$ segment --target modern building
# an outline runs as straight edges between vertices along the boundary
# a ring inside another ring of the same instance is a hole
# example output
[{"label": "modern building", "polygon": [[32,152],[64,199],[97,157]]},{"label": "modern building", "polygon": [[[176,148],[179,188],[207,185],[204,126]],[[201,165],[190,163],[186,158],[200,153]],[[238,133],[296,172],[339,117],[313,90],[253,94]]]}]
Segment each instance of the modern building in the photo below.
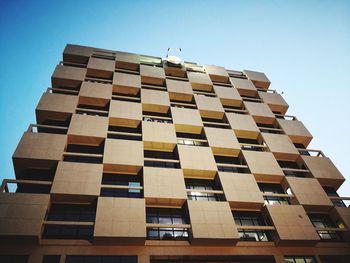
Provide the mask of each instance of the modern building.
[{"label": "modern building", "polygon": [[52,74],[52,86],[44,92],[36,109],[36,124],[31,124],[22,137],[13,155],[13,162],[16,178],[4,180],[0,190],[0,262],[50,262],[54,263],[111,262],[127,263],[202,262],[318,262],[350,262],[350,209],[342,202],[350,198],[339,197],[336,191],[344,181],[344,177],[322,151],[307,149],[313,136],[295,116],[286,115],[289,106],[279,93],[269,88],[270,82],[264,73],[246,70],[238,71],[222,67],[142,55],[67,44],[61,61]]}]

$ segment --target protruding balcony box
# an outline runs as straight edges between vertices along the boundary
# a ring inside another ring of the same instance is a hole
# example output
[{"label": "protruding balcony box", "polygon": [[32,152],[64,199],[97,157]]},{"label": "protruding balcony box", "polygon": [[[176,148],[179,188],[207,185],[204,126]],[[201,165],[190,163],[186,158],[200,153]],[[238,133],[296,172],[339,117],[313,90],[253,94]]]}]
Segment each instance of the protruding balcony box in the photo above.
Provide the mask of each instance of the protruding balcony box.
[{"label": "protruding balcony box", "polygon": [[78,104],[78,96],[72,96],[60,94],[52,93],[43,93],[43,94],[36,108],[36,118],[38,124],[45,124],[50,121],[56,121],[63,122],[67,121],[70,117],[75,111]]},{"label": "protruding balcony box", "polygon": [[187,72],[188,78],[193,90],[207,91],[211,91],[213,87],[213,84],[208,74],[196,72]]},{"label": "protruding balcony box", "polygon": [[139,69],[140,59],[139,55],[130,53],[122,52],[116,52],[116,60],[115,64],[116,68],[131,70],[135,71]]},{"label": "protruding balcony box", "polygon": [[251,81],[247,79],[234,78],[230,78],[232,84],[234,88],[236,88],[241,96],[255,97],[257,94],[257,90],[252,81]]},{"label": "protruding balcony box", "polygon": [[306,129],[302,122],[295,120],[294,120],[277,119],[279,126],[281,127],[285,134],[289,136],[293,143],[297,143],[302,144],[306,147],[308,146],[312,139],[313,138],[309,131]]},{"label": "protruding balcony box", "polygon": [[187,75],[185,66],[182,65],[181,67],[168,66],[166,62],[164,60],[163,65],[163,67],[166,75],[169,76],[179,77],[182,78],[186,78],[186,74]]},{"label": "protruding balcony box", "polygon": [[194,95],[195,100],[199,111],[202,117],[207,118],[209,118],[222,119],[224,115],[224,109],[219,99],[215,97],[210,97],[202,95]]},{"label": "protruding balcony box", "polygon": [[210,77],[213,82],[229,83],[229,76],[227,72],[224,67],[209,65],[204,65],[204,67],[207,73]]},{"label": "protruding balcony box", "polygon": [[164,69],[160,67],[156,67],[147,65],[142,65],[141,64],[140,69],[141,80],[143,84],[147,84],[160,86],[164,86],[165,80],[165,74]]},{"label": "protruding balcony box", "polygon": [[112,85],[110,84],[97,83],[89,82],[83,82],[80,89],[79,96],[79,103],[85,104],[87,105],[104,106],[111,100],[112,94]]},{"label": "protruding balcony box", "polygon": [[176,132],[193,133],[200,134],[203,128],[203,124],[199,111],[196,109],[179,108],[175,107],[171,107],[171,110],[174,126],[175,124]]},{"label": "protruding balcony box", "polygon": [[215,92],[220,100],[222,105],[227,106],[229,106],[240,107],[242,103],[242,98],[236,88],[231,87],[215,86],[214,84],[214,88]]},{"label": "protruding balcony box", "polygon": [[214,179],[217,172],[217,168],[215,160],[212,152],[210,148],[208,147],[189,146],[183,145],[178,145],[178,149],[181,167],[184,173],[185,177],[194,178],[210,179]]},{"label": "protruding balcony box", "polygon": [[266,152],[246,151],[242,151],[245,159],[248,165],[251,172],[255,177],[258,182],[267,182],[265,183],[271,182],[280,183],[283,178],[284,178],[284,174],[277,161],[271,152]]},{"label": "protruding balcony box", "polygon": [[185,81],[180,81],[176,80],[166,79],[166,84],[170,99],[175,100],[183,101],[187,102],[191,102],[193,98],[193,91],[189,82]]},{"label": "protruding balcony box", "polygon": [[335,166],[331,160],[327,157],[304,156],[301,156],[302,160],[304,161],[305,165],[310,172],[311,176],[315,178],[319,181],[322,186],[329,186],[338,189],[342,184],[345,180],[345,179],[338,169]]},{"label": "protruding balcony box", "polygon": [[272,222],[275,227],[276,231],[275,242],[281,245],[315,245],[320,239],[314,227],[305,211],[302,206],[298,205],[293,205],[275,204],[273,205],[265,205],[266,209],[264,212],[271,218]]},{"label": "protruding balcony box", "polygon": [[135,128],[139,125],[142,119],[142,106],[140,103],[136,103],[124,101],[116,101],[112,100],[110,103],[109,115],[109,119],[110,125],[121,126]]},{"label": "protruding balcony box", "polygon": [[348,207],[335,207],[331,210],[330,215],[330,216],[333,222],[337,222],[339,221],[343,223],[345,228],[346,228],[349,230],[341,233],[342,237],[347,241],[350,242],[350,208]]},{"label": "protruding balcony box", "polygon": [[113,92],[125,94],[135,95],[138,94],[141,88],[141,79],[140,75],[129,74],[117,72],[115,72],[113,78]]},{"label": "protruding balcony box", "polygon": [[68,201],[65,199],[80,201],[91,201],[98,196],[99,196],[100,192],[103,170],[103,165],[101,164],[84,163],[64,162],[60,161],[58,164],[56,172],[53,183],[51,189],[51,198],[56,201]]},{"label": "protruding balcony box", "polygon": [[111,79],[113,76],[114,71],[115,67],[115,61],[107,59],[104,59],[92,57],[89,60],[87,67],[87,76],[91,77]]},{"label": "protruding balcony box", "polygon": [[104,172],[119,172],[126,173],[137,174],[143,165],[144,158],[143,151],[143,142],[137,141],[122,140],[112,139],[106,139],[105,143],[103,160],[104,168]]},{"label": "protruding balcony box", "polygon": [[257,88],[264,89],[268,89],[271,83],[267,77],[264,73],[260,72],[245,70],[243,72],[248,78],[248,79],[252,81]]},{"label": "protruding balcony box", "polygon": [[121,198],[98,197],[97,208],[94,232],[94,243],[119,243],[124,245],[127,244],[136,244],[140,245],[144,244],[146,237],[146,214],[145,199]]},{"label": "protruding balcony box", "polygon": [[173,151],[177,143],[175,127],[173,124],[153,122],[142,122],[142,132],[144,147],[145,150],[156,150],[171,152]]},{"label": "protruding balcony box", "polygon": [[285,114],[287,111],[289,107],[289,106],[287,103],[280,94],[276,93],[262,92],[257,92],[259,93],[259,97],[268,105],[273,112],[278,112],[282,114]]},{"label": "protruding balcony box", "polygon": [[264,200],[257,183],[253,175],[251,174],[229,173],[223,172],[219,172],[219,176],[220,180],[226,199],[229,203],[231,208],[236,209],[261,209],[264,203]]},{"label": "protruding balcony box", "polygon": [[264,140],[268,147],[275,157],[275,158],[279,160],[296,161],[300,155],[299,152],[294,145],[290,139],[287,135],[279,134],[266,133],[262,133],[263,140]]},{"label": "protruding balcony box", "polygon": [[216,154],[220,155],[231,156],[238,156],[238,155],[240,151],[240,145],[232,129],[224,129],[208,127],[204,128],[209,145],[211,148],[214,155]]},{"label": "protruding balcony box", "polygon": [[50,195],[38,194],[14,193],[0,193],[0,209],[1,213],[0,222],[0,240],[7,243],[12,242],[24,241],[33,244],[38,243],[41,234],[43,221],[44,221],[48,205],[50,199]]},{"label": "protruding balcony box", "polygon": [[325,212],[330,210],[333,205],[329,198],[320,184],[316,179],[310,178],[285,177],[282,182],[283,186],[286,190],[289,186],[294,196],[291,200],[291,204],[299,204],[303,206],[306,211],[311,212]]},{"label": "protruding balcony box", "polygon": [[141,99],[142,107],[143,111],[147,111],[163,113],[167,113],[169,109],[170,105],[170,102],[168,93],[163,91],[152,90],[146,89],[142,89],[141,94]]},{"label": "protruding balcony box", "polygon": [[244,104],[249,113],[254,119],[255,121],[259,123],[272,124],[275,122],[275,116],[267,104],[263,103],[249,102],[244,102]]},{"label": "protruding balcony box", "polygon": [[66,62],[71,62],[76,63],[87,64],[89,59],[93,52],[93,48],[89,47],[82,46],[76,45],[67,44],[64,50],[63,55],[63,60]]},{"label": "protruding balcony box", "polygon": [[86,68],[82,68],[74,67],[69,66],[57,65],[53,74],[51,78],[52,86],[54,88],[64,88],[79,89],[86,76]]},{"label": "protruding balcony box", "polygon": [[234,131],[236,136],[240,138],[244,138],[257,139],[260,133],[260,131],[253,118],[249,115],[240,114],[232,113],[226,113],[227,118],[229,123],[231,127]]},{"label": "protruding balcony box", "polygon": [[100,144],[103,139],[107,137],[108,123],[108,117],[95,116],[87,115],[73,114],[69,128],[67,134],[71,143],[75,143],[77,144],[82,143],[86,144],[96,145]]},{"label": "protruding balcony box", "polygon": [[237,229],[233,219],[231,210],[228,202],[207,202],[195,201],[189,200],[191,201],[187,201],[189,212],[190,219],[191,223],[192,237],[191,242],[192,244],[207,245],[234,245],[237,241],[239,237]]},{"label": "protruding balcony box", "polygon": [[144,193],[144,197],[147,205],[181,207],[187,199],[187,194],[186,194],[184,178],[183,173],[181,169],[159,168],[148,167],[144,167],[143,172]]}]

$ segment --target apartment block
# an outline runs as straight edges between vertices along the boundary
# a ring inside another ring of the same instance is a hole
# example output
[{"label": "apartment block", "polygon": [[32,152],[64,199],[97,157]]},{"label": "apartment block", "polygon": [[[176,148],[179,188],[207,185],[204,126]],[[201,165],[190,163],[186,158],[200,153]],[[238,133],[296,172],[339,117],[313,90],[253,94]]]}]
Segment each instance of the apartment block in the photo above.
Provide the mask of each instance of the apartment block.
[{"label": "apartment block", "polygon": [[311,263],[350,262],[350,208],[345,204],[350,198],[339,196],[336,191],[346,180],[329,158],[320,150],[308,149],[313,136],[296,116],[287,115],[289,105],[277,91],[270,88],[270,81],[264,73],[248,70],[242,71],[184,61],[176,62],[166,58],[68,44],[63,51],[63,58],[51,76],[52,85],[43,94],[35,110],[37,122],[30,125],[21,138],[13,155],[15,179],[5,179],[0,186],[0,262],[56,263],[111,262],[126,263],[207,262],[218,263],[241,262],[278,262]]}]

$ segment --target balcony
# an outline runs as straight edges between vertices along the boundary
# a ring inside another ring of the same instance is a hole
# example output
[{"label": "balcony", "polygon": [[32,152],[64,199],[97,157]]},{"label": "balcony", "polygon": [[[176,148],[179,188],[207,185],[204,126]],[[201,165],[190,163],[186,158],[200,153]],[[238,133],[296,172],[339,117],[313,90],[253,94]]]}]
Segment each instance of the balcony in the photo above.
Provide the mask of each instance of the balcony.
[{"label": "balcony", "polygon": [[232,130],[216,128],[206,127],[204,129],[209,145],[211,148],[214,155],[216,155],[237,156],[239,154],[240,150],[240,145],[233,131]]},{"label": "balcony", "polygon": [[87,70],[85,68],[81,68],[73,67],[69,66],[57,65],[53,74],[51,78],[52,87],[54,88],[72,90],[79,90],[80,87],[85,78]]},{"label": "balcony", "polygon": [[302,160],[300,158],[295,161],[286,161],[278,160],[278,163],[281,168],[282,169],[285,176],[288,177],[302,177],[300,178],[308,177],[309,173],[309,170],[305,168],[305,166]]},{"label": "balcony", "polygon": [[257,123],[272,124],[274,123],[276,118],[272,111],[271,110],[267,105],[263,103],[249,102],[245,101],[244,103],[245,107],[249,113]]},{"label": "balcony", "polygon": [[63,59],[65,62],[69,62],[85,64],[86,65],[87,64],[89,59],[93,52],[93,48],[82,46],[77,45],[73,45],[67,44],[64,50],[63,55]]},{"label": "balcony", "polygon": [[276,231],[274,234],[274,239],[277,245],[293,245],[314,246],[320,239],[315,229],[305,211],[302,206],[296,205],[286,205],[276,204],[274,205],[266,205],[264,210],[263,210],[265,217],[269,218],[271,222],[275,227]]},{"label": "balcony", "polygon": [[232,87],[228,87],[216,86],[214,84],[214,90],[220,100],[222,105],[225,107],[225,106],[229,106],[240,107],[242,104],[242,98],[239,93],[237,89]]},{"label": "balcony", "polygon": [[92,56],[89,60],[87,67],[87,74],[86,72],[87,77],[99,79],[99,78],[108,80],[112,80],[113,78],[114,71],[115,65],[115,61],[113,60],[107,59],[103,59]]},{"label": "balcony", "polygon": [[115,72],[113,78],[113,92],[119,94],[123,94],[132,96],[137,94],[140,92],[141,86],[141,77],[138,75]]},{"label": "balcony", "polygon": [[108,84],[104,84],[87,82],[83,82],[80,89],[79,94],[79,104],[95,106],[105,108],[111,99],[112,95],[112,85]]},{"label": "balcony", "polygon": [[208,146],[208,142],[204,132],[203,131],[199,134],[191,133],[184,133],[178,132],[176,133],[177,139],[177,144],[183,145],[196,146]]},{"label": "balcony", "polygon": [[236,156],[230,156],[222,155],[216,154],[218,155],[214,155],[215,160],[217,165],[218,171],[222,172],[237,173],[250,173],[250,172],[249,168],[244,159],[242,154],[240,154]]},{"label": "balcony", "polygon": [[287,177],[283,180],[282,184],[286,190],[287,189],[290,188],[291,193],[293,194],[293,198],[291,200],[291,204],[299,204],[303,206],[306,211],[311,212],[325,212],[329,211],[332,207],[332,203],[325,192],[322,187],[316,179],[310,178]]},{"label": "balcony", "polygon": [[202,91],[211,91],[213,87],[213,84],[208,74],[197,72],[188,72],[187,74],[188,78],[193,90]]},{"label": "balcony", "polygon": [[257,89],[256,88],[252,82],[250,80],[246,79],[231,77],[230,79],[234,89],[235,87],[240,95],[241,96],[256,97],[258,93]]},{"label": "balcony", "polygon": [[0,228],[0,240],[7,244],[12,242],[16,243],[21,242],[27,242],[30,244],[38,244],[42,226],[49,201],[50,196],[45,194],[11,193],[0,193],[0,201],[1,211],[6,217],[2,216],[0,219],[1,230]]},{"label": "balcony", "polygon": [[65,150],[63,154],[63,161],[69,162],[90,163],[102,163],[104,147],[105,143],[104,139],[93,141],[93,143],[88,142],[89,137],[85,137],[83,141],[71,140],[68,138],[67,144]]},{"label": "balcony", "polygon": [[285,134],[289,136],[293,143],[295,143],[302,144],[306,148],[313,138],[309,131],[306,129],[302,122],[299,121],[295,119],[293,120],[289,120],[278,118],[277,120],[280,127],[281,127]]},{"label": "balcony", "polygon": [[3,180],[0,187],[0,193],[16,193],[37,194],[50,194],[51,187],[53,183],[49,181],[29,180],[5,179],[3,179]]},{"label": "balcony", "polygon": [[232,217],[232,213],[229,204],[226,202],[201,202],[189,200],[188,203],[189,214],[192,230],[192,235],[190,240],[192,244],[197,245],[213,245],[217,246],[232,245],[236,244],[239,238],[238,232],[236,226]]},{"label": "balcony", "polygon": [[170,240],[181,241],[189,239],[191,225],[190,225],[187,213],[184,208],[146,208],[146,213],[147,221],[146,219],[147,233],[147,240]]},{"label": "balcony", "polygon": [[284,134],[283,130],[279,127],[278,123],[275,119],[275,122],[272,124],[261,123],[257,123],[257,125],[260,131],[261,132],[267,134],[265,133],[276,134]]},{"label": "balcony", "polygon": [[308,214],[309,217],[319,236],[322,242],[342,242],[343,240],[341,233],[347,231],[347,229],[343,228],[339,228],[332,220],[329,216],[328,214],[319,214],[313,213],[315,214]]},{"label": "balcony", "polygon": [[276,183],[280,183],[284,176],[282,169],[279,166],[275,158],[272,153],[268,152],[247,151],[243,150],[242,152],[251,172],[254,176],[257,182]]},{"label": "balcony", "polygon": [[217,170],[215,160],[212,153],[211,148],[207,147],[203,147],[183,145],[177,145],[178,149],[181,167],[184,173],[185,177],[199,178],[206,179],[212,179],[215,177]]},{"label": "balcony", "polygon": [[344,201],[346,201],[346,202],[350,200],[350,197],[340,197],[334,188],[330,187],[323,187],[324,190],[329,198],[333,204],[334,206],[339,207],[347,207],[347,206]]},{"label": "balcony", "polygon": [[94,243],[105,244],[118,244],[143,245],[146,239],[146,215],[145,200],[137,198],[120,198],[98,197],[94,234]]},{"label": "balcony", "polygon": [[266,90],[268,91],[264,92],[259,91],[259,97],[270,107],[271,111],[275,112],[279,112],[279,113],[284,115],[287,111],[289,107],[289,106],[280,94],[279,94],[275,91],[270,92],[272,91]]},{"label": "balcony", "polygon": [[200,95],[194,95],[195,100],[199,111],[202,118],[218,119],[222,119],[224,116],[224,108],[223,108],[219,99],[215,97],[211,97]]},{"label": "balcony", "polygon": [[112,125],[109,125],[107,134],[107,138],[112,139],[118,139],[129,140],[142,141],[142,127],[141,122],[136,128],[118,125],[114,125],[114,123],[110,124]]},{"label": "balcony", "polygon": [[174,150],[170,152],[153,150],[145,150],[144,153],[144,166],[147,167],[154,167],[173,168],[177,168],[177,169],[181,168],[180,162],[179,160],[177,148],[174,148]]},{"label": "balcony", "polygon": [[165,84],[165,73],[163,68],[161,67],[157,67],[146,65],[142,65],[140,66],[140,70],[141,80],[142,84],[146,84],[160,86],[164,86]]},{"label": "balcony", "polygon": [[264,73],[260,72],[252,71],[248,70],[244,70],[243,72],[247,77],[248,79],[252,81],[257,88],[264,89],[264,90],[268,89],[270,85],[270,81],[269,80]]},{"label": "balcony", "polygon": [[204,201],[225,201],[225,198],[224,193],[222,189],[220,181],[218,177],[216,177],[216,178],[212,180],[196,179],[192,179],[186,178],[185,181],[186,188],[187,194],[187,199],[189,200]]},{"label": "balcony", "polygon": [[231,127],[234,131],[236,136],[241,138],[256,139],[258,138],[260,131],[254,120],[250,115],[246,115],[234,113],[227,113],[226,115],[229,123]]},{"label": "balcony", "polygon": [[141,92],[141,99],[142,107],[143,111],[154,112],[163,113],[167,113],[169,110],[170,106],[170,102],[168,93],[163,91],[154,90],[142,89]]},{"label": "balcony", "polygon": [[142,118],[142,108],[141,104],[132,102],[124,101],[111,101],[110,105],[109,114],[109,125],[112,126],[118,126],[132,128],[136,128],[140,125]]},{"label": "balcony", "polygon": [[238,137],[237,139],[240,145],[240,147],[242,150],[251,151],[262,151],[260,152],[267,151],[267,149],[268,149],[265,142],[264,141],[260,135],[257,139],[252,139],[242,138]]},{"label": "balcony", "polygon": [[116,70],[117,70],[138,71],[139,69],[140,60],[140,56],[136,54],[129,53],[123,52],[116,52],[115,59],[115,66]]},{"label": "balcony", "polygon": [[161,168],[145,167],[143,168],[144,186],[144,196],[146,200],[146,204],[149,206],[160,206],[181,207],[185,202],[187,198],[185,188],[185,184],[183,176],[183,172],[179,169]]},{"label": "balcony", "polygon": [[173,151],[177,143],[176,133],[175,131],[175,127],[173,124],[145,121],[147,122],[142,122],[143,141],[145,150],[168,151]]},{"label": "balcony", "polygon": [[203,124],[199,111],[194,109],[180,108],[171,107],[171,111],[173,122],[175,126],[176,132],[185,133],[201,134],[203,128]]},{"label": "balcony", "polygon": [[264,205],[264,200],[253,175],[251,174],[227,173],[219,172],[219,176],[223,191],[226,199],[230,205],[231,209],[259,209]]},{"label": "balcony", "polygon": [[293,144],[287,135],[278,134],[262,133],[262,137],[270,151],[272,152],[276,159],[281,160],[287,160],[296,161],[299,157],[299,152],[295,146]]},{"label": "balcony", "polygon": [[213,83],[215,82],[222,83],[228,83],[229,81],[229,76],[227,72],[224,67],[209,65],[204,65],[204,67],[207,73],[210,77]]},{"label": "balcony", "polygon": [[177,65],[175,66],[173,65],[167,61],[163,61],[163,67],[167,78],[176,80],[179,79],[179,80],[182,79],[187,80],[187,74],[186,69],[184,65]]},{"label": "balcony", "polygon": [[293,195],[286,193],[280,184],[264,183],[259,183],[258,185],[260,190],[262,193],[265,203],[265,205],[271,205],[278,204],[289,205],[290,203],[290,199],[293,198]]},{"label": "balcony", "polygon": [[187,102],[191,102],[193,98],[193,91],[189,82],[185,81],[174,80],[170,79],[166,79],[166,84],[169,95],[170,100],[180,101],[185,103]]}]

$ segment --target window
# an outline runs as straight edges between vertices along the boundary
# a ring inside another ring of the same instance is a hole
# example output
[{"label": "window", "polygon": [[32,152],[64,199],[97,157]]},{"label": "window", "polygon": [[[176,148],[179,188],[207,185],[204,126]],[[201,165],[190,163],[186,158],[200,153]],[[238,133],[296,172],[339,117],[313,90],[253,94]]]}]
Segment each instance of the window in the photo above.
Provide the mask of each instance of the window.
[{"label": "window", "polygon": [[266,242],[270,241],[270,239],[267,234],[268,234],[267,231],[253,230],[238,230],[239,234],[240,240],[245,241],[253,241],[262,242]]},{"label": "window", "polygon": [[[330,187],[324,187],[325,192],[326,192],[329,197],[339,197],[339,196],[334,188]],[[340,207],[346,207],[345,203],[342,200],[338,199],[331,199],[332,202],[335,206]]]},{"label": "window", "polygon": [[51,221],[67,221],[88,222],[94,222],[95,220],[96,206],[95,204],[88,205],[64,204],[52,204],[49,210],[49,212],[46,220]]},{"label": "window", "polygon": [[85,226],[81,225],[53,225],[49,224],[51,225],[45,225],[43,234],[43,238],[46,239],[91,239],[93,236],[94,226],[92,225]]},{"label": "window", "polygon": [[185,179],[186,188],[193,190],[189,192],[187,192],[188,200],[207,201],[224,201],[224,197],[223,194],[210,193],[206,192],[202,192],[201,190],[221,190],[221,186],[218,185],[214,180],[192,179]]},{"label": "window", "polygon": [[[142,180],[142,175],[138,174],[139,175],[117,174],[110,174],[104,173],[102,180],[101,196],[108,197],[116,197],[139,198],[143,198],[143,193],[142,189],[134,189],[131,187],[140,187],[143,185]],[[125,186],[129,186],[130,188],[121,188],[107,187],[110,186],[116,186],[114,185]]]},{"label": "window", "polygon": [[153,151],[145,150],[144,153],[144,166],[153,167],[175,168],[180,168],[180,163],[178,155],[177,148],[175,148],[173,152]]},{"label": "window", "polygon": [[[331,220],[329,216],[324,214],[310,214],[309,217],[314,227],[319,229],[322,228],[337,228],[337,224],[336,226]],[[340,235],[335,231],[321,230],[317,230],[318,233],[322,241],[333,241],[338,242],[342,241],[342,239]]]},{"label": "window", "polygon": [[141,55],[140,58],[140,63],[143,64],[157,66],[162,66],[162,62],[161,58],[157,57],[147,56],[145,55]]},{"label": "window", "polygon": [[285,262],[290,263],[316,263],[316,261],[314,257],[310,256],[286,256],[285,258]]},{"label": "window", "polygon": [[60,261],[60,255],[45,255],[44,254],[42,263],[59,263]]},{"label": "window", "polygon": [[[279,184],[259,183],[258,185],[260,189],[260,191],[264,193],[265,194],[285,194],[285,193],[281,185]],[[266,195],[264,196],[265,204],[273,205],[274,204],[286,204],[286,205],[290,204],[289,198],[287,197],[282,197],[270,196]]]}]

